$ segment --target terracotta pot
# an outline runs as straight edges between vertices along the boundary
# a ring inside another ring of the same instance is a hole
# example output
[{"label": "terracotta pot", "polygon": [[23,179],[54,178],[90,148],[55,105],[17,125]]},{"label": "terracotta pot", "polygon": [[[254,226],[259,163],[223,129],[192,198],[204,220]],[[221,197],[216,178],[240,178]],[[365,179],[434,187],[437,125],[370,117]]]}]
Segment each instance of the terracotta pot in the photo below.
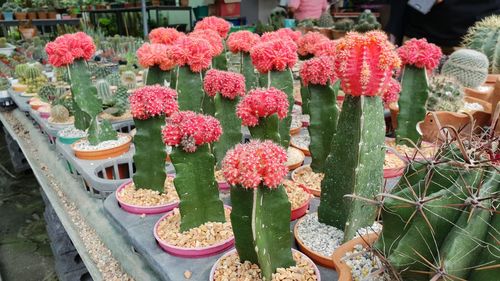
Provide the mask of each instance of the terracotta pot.
[{"label": "terracotta pot", "polygon": [[487,77],[486,82],[484,82],[488,85],[492,85],[493,86],[496,82],[496,81],[500,79],[500,74],[489,74]]},{"label": "terracotta pot", "polygon": [[[291,176],[292,181],[297,182],[296,174],[303,170],[306,169],[310,168],[310,165],[304,165],[292,171]],[[317,197],[320,197],[321,195],[321,191],[319,190],[313,189],[309,186],[305,186],[311,194],[312,194]]]},{"label": "terracotta pot", "polygon": [[72,144],[72,148],[74,152],[76,157],[80,159],[91,160],[95,160],[106,159],[119,156],[125,153],[129,150],[132,138],[131,137],[127,135],[128,139],[129,140],[125,143],[116,147],[112,148],[94,151],[90,151],[76,150],[75,148],[77,144],[77,143]]},{"label": "terracotta pot", "polygon": [[37,14],[38,19],[47,19],[48,17],[48,12],[46,11],[38,11]]},{"label": "terracotta pot", "polygon": [[331,28],[320,28],[318,27],[313,30],[322,34],[328,38],[331,39],[333,39],[333,33]]},{"label": "terracotta pot", "polygon": [[20,26],[19,30],[22,34],[25,39],[29,39],[33,38],[36,34],[37,29],[33,27],[34,28],[21,28]]},{"label": "terracotta pot", "polygon": [[[176,246],[169,244],[165,241],[160,239],[158,235],[158,229],[160,222],[174,214],[171,210],[170,212],[161,217],[157,222],[154,227],[154,236],[157,242],[162,249],[168,253],[175,256],[184,257],[196,258],[212,256],[216,254],[220,253],[233,246],[235,241],[233,236],[228,239],[211,246],[192,248],[185,248]],[[225,206],[225,210],[226,209],[232,210],[230,206]]]},{"label": "terracotta pot", "polygon": [[338,281],[352,281],[351,268],[344,262],[343,258],[347,252],[352,252],[355,246],[361,244],[365,248],[373,245],[378,238],[378,233],[371,233],[360,237],[356,238],[344,244],[337,248],[332,256],[332,261],[337,272],[338,276]]},{"label": "terracotta pot", "polygon": [[[233,253],[237,250],[235,249],[232,250],[226,253],[216,261],[212,268],[210,272],[209,281],[214,281],[214,276],[217,269],[221,260],[227,256],[230,255],[235,254]],[[305,256],[301,253],[304,259],[308,260],[314,269],[315,273],[317,278],[316,279],[317,281],[321,281],[321,277],[320,272],[318,268],[314,263],[314,262],[310,260]],[[291,249],[292,250],[292,254],[293,253],[299,252],[295,249]]]},{"label": "terracotta pot", "polygon": [[314,31],[314,27],[297,27],[297,29],[299,32],[300,30],[302,34],[306,34],[306,33]]},{"label": "terracotta pot", "polygon": [[103,10],[107,8],[106,5],[101,4],[97,4],[95,5],[97,10]]},{"label": "terracotta pot", "polygon": [[47,14],[47,17],[50,19],[56,19],[57,17],[57,13],[53,11],[49,11]]},{"label": "terracotta pot", "polygon": [[299,134],[302,128],[303,127],[298,127],[296,128],[290,128],[290,135],[295,135]]},{"label": "terracotta pot", "polygon": [[346,31],[342,31],[333,29],[332,32],[332,36],[334,40],[342,38],[346,35],[347,32]]},{"label": "terracotta pot", "polygon": [[31,20],[37,19],[37,12],[28,12],[27,18]]},{"label": "terracotta pot", "polygon": [[398,104],[395,102],[389,104],[389,108],[391,115],[391,120],[392,128],[395,129],[397,128],[397,118],[399,111]]},{"label": "terracotta pot", "polygon": [[300,157],[300,161],[298,161],[294,163],[289,163],[287,164],[290,171],[295,169],[301,166],[305,158],[305,157],[304,153],[300,150],[292,147],[289,147],[288,150],[292,150],[293,152],[291,153],[296,153],[301,155]]},{"label": "terracotta pot", "polygon": [[180,0],[180,6],[183,7],[188,7],[189,5],[189,0]]},{"label": "terracotta pot", "polygon": [[302,223],[303,219],[299,219],[295,225],[294,228],[294,236],[299,250],[306,255],[313,261],[317,264],[329,268],[334,268],[334,264],[332,258],[317,253],[306,247],[302,240],[298,237],[298,226]]},{"label": "terracotta pot", "polygon": [[477,89],[468,88],[464,88],[464,92],[466,97],[471,97],[482,100],[488,102],[490,102],[491,97],[495,88],[491,87],[488,90],[484,91],[480,91]]},{"label": "terracotta pot", "polygon": [[148,215],[165,213],[170,211],[178,206],[179,201],[171,202],[166,204],[155,206],[145,206],[135,205],[123,202],[119,196],[120,191],[130,184],[133,181],[131,180],[124,183],[119,187],[115,193],[115,197],[117,201],[121,208],[127,212],[135,214],[140,214],[140,215],[144,214]]},{"label": "terracotta pot", "polygon": [[300,150],[304,153],[305,156],[311,156],[311,154],[308,148],[301,147],[296,144],[293,140],[293,138],[291,138],[290,141],[290,146],[291,146]]},{"label": "terracotta pot", "polygon": [[27,18],[27,13],[25,12],[15,12],[17,13],[13,13],[15,14],[15,18],[18,20],[26,20]]},{"label": "terracotta pot", "polygon": [[297,220],[298,219],[304,216],[307,212],[309,208],[310,202],[312,200],[311,193],[308,188],[301,184],[299,184],[299,187],[309,194],[309,198],[302,205],[297,208],[292,210],[291,213],[291,221]]}]

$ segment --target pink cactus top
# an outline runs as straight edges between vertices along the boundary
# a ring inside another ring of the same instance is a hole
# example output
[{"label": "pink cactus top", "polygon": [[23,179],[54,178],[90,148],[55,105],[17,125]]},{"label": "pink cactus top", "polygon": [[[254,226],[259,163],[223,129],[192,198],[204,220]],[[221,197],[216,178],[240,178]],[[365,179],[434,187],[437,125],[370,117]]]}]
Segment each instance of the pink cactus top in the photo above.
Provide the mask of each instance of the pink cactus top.
[{"label": "pink cactus top", "polygon": [[294,13],[296,20],[313,19],[318,19],[324,11],[328,8],[328,4],[327,0],[289,0],[288,7],[296,9]]}]

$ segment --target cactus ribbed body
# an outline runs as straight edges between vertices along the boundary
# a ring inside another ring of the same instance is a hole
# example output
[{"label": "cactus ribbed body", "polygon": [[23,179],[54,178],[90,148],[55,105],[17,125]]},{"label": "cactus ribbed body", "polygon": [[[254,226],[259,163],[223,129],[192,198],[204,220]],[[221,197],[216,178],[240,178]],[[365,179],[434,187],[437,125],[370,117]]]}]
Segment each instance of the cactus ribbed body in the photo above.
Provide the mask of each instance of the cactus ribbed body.
[{"label": "cactus ribbed body", "polygon": [[426,70],[425,68],[419,68],[410,65],[406,65],[403,70],[401,85],[402,89],[398,102],[399,107],[398,122],[398,126],[396,130],[396,140],[399,144],[405,138],[409,139],[415,143],[419,140],[420,136],[416,128],[417,123],[425,118],[426,110],[426,102],[429,95],[429,88]]},{"label": "cactus ribbed body", "polygon": [[332,27],[334,24],[334,20],[330,12],[330,7],[328,7],[321,15],[319,19],[318,20],[318,25],[319,27],[328,28]]},{"label": "cactus ribbed body", "polygon": [[231,214],[231,221],[235,238],[235,245],[241,261],[248,261],[259,265],[264,280],[271,280],[272,274],[279,268],[287,268],[295,265],[291,251],[291,238],[289,225],[290,211],[291,206],[283,186],[276,188],[269,188],[265,186],[260,186],[255,189],[246,189],[240,186],[233,186],[231,189],[231,200],[233,207]]},{"label": "cactus ribbed body", "polygon": [[[178,67],[176,83],[176,89],[178,93],[179,111],[191,111],[199,113],[203,112],[202,107],[203,102],[205,95],[203,88],[203,80],[202,73],[192,72],[188,66],[182,66]],[[151,76],[151,70],[150,72],[147,77]]]},{"label": "cactus ribbed body", "polygon": [[247,91],[258,87],[258,76],[255,72],[254,66],[253,66],[250,55],[247,53],[242,52],[240,53],[241,57],[241,65],[240,72],[245,78],[245,83]]},{"label": "cactus ribbed body", "polygon": [[120,75],[116,72],[112,72],[112,73],[107,76],[106,75],[106,80],[108,81],[111,86],[120,86],[121,84],[121,79]]},{"label": "cactus ribbed body", "polygon": [[21,83],[24,83],[25,78],[26,74],[26,71],[28,67],[28,65],[24,63],[25,64],[20,64],[16,65],[15,70],[15,74],[17,78],[18,78]]},{"label": "cactus ribbed body", "polygon": [[51,117],[53,121],[58,123],[62,123],[66,122],[69,118],[69,112],[64,106],[60,105],[56,105],[51,108]]},{"label": "cactus ribbed body", "polygon": [[292,114],[294,102],[293,91],[293,77],[292,73],[290,69],[287,69],[283,71],[270,71],[268,75],[268,86],[273,87],[282,91],[286,94],[288,99],[289,105],[288,115],[283,119],[279,121],[279,127],[280,143],[283,147],[288,148],[290,140],[290,129],[292,118]]},{"label": "cactus ribbed body", "polygon": [[[489,264],[491,265],[500,264],[500,249],[498,246],[498,234],[500,230],[500,214],[494,214],[490,222],[490,227],[486,235],[485,244],[485,248],[483,248],[478,258],[477,264],[481,265],[485,265]],[[500,267],[485,270],[480,268],[473,269],[468,279],[469,281],[473,281],[494,280],[500,276]]]},{"label": "cactus ribbed body", "polygon": [[209,146],[207,144],[197,147],[196,152],[190,153],[185,151],[180,147],[174,147],[170,156],[176,172],[176,176],[174,180],[174,184],[180,199],[179,210],[180,208],[181,220],[180,231],[182,232],[201,225],[208,222],[225,222],[224,207],[222,202],[219,198],[218,186],[214,176],[215,157],[210,151]]},{"label": "cactus ribbed body", "polygon": [[323,173],[326,158],[330,152],[333,137],[337,128],[338,110],[336,100],[340,82],[337,82],[332,88],[329,84],[325,85],[309,85],[308,90],[310,94],[308,105],[310,106],[310,123],[308,130],[311,140],[309,148],[312,158],[311,167],[314,172],[319,173]]},{"label": "cactus ribbed body", "polygon": [[8,79],[4,77],[0,77],[0,91],[5,91],[9,89],[11,85]]},{"label": "cactus ribbed body", "polygon": [[462,49],[456,51],[450,55],[448,59],[444,64],[441,71],[442,74],[448,76],[453,77],[465,87],[476,88],[485,82],[488,74],[488,58],[483,54],[474,50]]},{"label": "cactus ribbed body", "polygon": [[300,91],[302,104],[301,106],[302,110],[302,114],[310,114],[309,107],[309,103],[310,93],[309,88],[305,85],[303,83],[301,78],[301,86]]},{"label": "cactus ribbed body", "polygon": [[326,160],[325,169],[325,176],[321,188],[321,203],[318,209],[318,217],[320,222],[345,230],[344,241],[348,241],[354,237],[358,229],[371,225],[375,217],[375,207],[363,201],[344,198],[347,193],[367,198],[374,198],[378,191],[383,185],[384,143],[384,129],[383,106],[380,97],[372,97],[364,96],[354,97],[348,94],[344,101],[337,126],[337,130],[333,138],[331,151]]},{"label": "cactus ribbed body", "polygon": [[357,22],[353,27],[354,30],[358,32],[366,32],[378,29],[382,28],[381,27],[381,25],[377,20],[374,14],[369,10],[365,10],[365,11],[361,13],[357,20]]},{"label": "cactus ribbed body", "polygon": [[469,30],[465,37],[464,44],[467,48],[473,49],[484,53],[488,58],[490,66],[489,71],[494,74],[500,74],[500,15],[493,15],[483,19],[483,20],[478,22],[472,27]]},{"label": "cactus ribbed body", "polygon": [[429,83],[429,97],[427,101],[427,110],[432,111],[447,111],[456,112],[461,109],[462,109],[464,104],[463,99],[464,94],[461,85],[452,78],[450,77],[439,75],[437,75],[432,77]]},{"label": "cactus ribbed body", "polygon": [[137,133],[134,137],[135,153],[133,157],[136,168],[136,172],[133,177],[133,180],[136,188],[143,188],[155,190],[163,194],[166,176],[165,167],[165,160],[167,156],[165,145],[162,140],[161,128],[165,123],[165,116],[156,116],[144,120],[134,119],[134,123],[136,128]]},{"label": "cactus ribbed body", "polygon": [[129,89],[135,89],[137,86],[136,78],[136,74],[132,71],[124,71],[121,75],[122,82],[124,86],[125,86]]},{"label": "cactus ribbed body", "polygon": [[216,109],[215,116],[220,122],[222,129],[223,133],[220,138],[218,142],[214,143],[214,152],[216,157],[217,163],[217,167],[221,168],[220,167],[223,159],[227,151],[237,144],[241,142],[242,137],[241,128],[241,119],[237,117],[236,112],[236,106],[238,102],[238,97],[233,100],[225,98],[220,94],[215,95],[215,107]]},{"label": "cactus ribbed body", "polygon": [[115,140],[117,137],[117,133],[112,127],[110,122],[106,120],[98,122],[97,117],[102,110],[102,103],[97,95],[97,91],[91,82],[90,75],[86,63],[83,59],[76,59],[69,67],[71,83],[71,89],[73,97],[73,107],[75,114],[75,128],[82,130],[89,128],[89,134],[88,139],[91,145],[95,145],[103,141],[110,140]]},{"label": "cactus ribbed body", "polygon": [[34,81],[39,77],[43,75],[41,67],[41,65],[37,63],[29,63],[24,71],[24,76],[26,80],[30,81]]},{"label": "cactus ribbed body", "polygon": [[109,74],[110,76],[111,72],[107,67],[103,66],[98,66],[98,65],[94,67],[92,71],[92,75],[95,76],[96,79],[105,79]]},{"label": "cactus ribbed body", "polygon": [[212,67],[215,69],[226,71],[228,70],[226,53],[224,50],[221,54],[213,58],[212,63]]},{"label": "cactus ribbed body", "polygon": [[97,90],[97,93],[99,97],[104,105],[109,105],[113,103],[113,96],[110,85],[106,80],[102,79],[96,81],[95,85]]},{"label": "cactus ribbed body", "polygon": [[[48,84],[43,86],[42,86],[39,91],[38,94],[41,100],[45,102],[49,102],[53,101],[56,97],[57,93],[57,91],[56,87],[52,84]],[[1,86],[0,88],[1,90]]]},{"label": "cactus ribbed body", "polygon": [[259,118],[259,122],[257,126],[249,127],[248,128],[253,139],[258,139],[263,141],[266,140],[270,140],[276,143],[281,143],[281,136],[279,132],[279,125],[280,121],[277,115],[276,114],[263,118]]},{"label": "cactus ribbed body", "polygon": [[168,72],[164,71],[163,71],[157,66],[153,66],[148,69],[146,78],[144,80],[146,85],[152,85],[159,84],[160,86],[164,86],[165,80]]}]

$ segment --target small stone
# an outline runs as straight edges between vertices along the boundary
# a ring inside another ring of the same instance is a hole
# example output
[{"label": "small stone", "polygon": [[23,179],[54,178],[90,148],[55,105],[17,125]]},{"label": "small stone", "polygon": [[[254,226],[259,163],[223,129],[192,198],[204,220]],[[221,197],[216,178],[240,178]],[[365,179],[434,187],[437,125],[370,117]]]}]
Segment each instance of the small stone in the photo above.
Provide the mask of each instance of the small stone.
[{"label": "small stone", "polygon": [[186,279],[190,279],[192,275],[192,272],[188,270],[187,269],[184,273],[184,278]]}]

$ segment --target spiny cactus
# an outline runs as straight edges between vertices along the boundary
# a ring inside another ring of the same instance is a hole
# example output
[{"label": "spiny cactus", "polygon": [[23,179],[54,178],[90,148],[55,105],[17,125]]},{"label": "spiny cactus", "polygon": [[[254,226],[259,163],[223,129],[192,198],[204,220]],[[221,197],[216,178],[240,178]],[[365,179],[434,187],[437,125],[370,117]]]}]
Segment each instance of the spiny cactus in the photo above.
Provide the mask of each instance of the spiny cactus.
[{"label": "spiny cactus", "polygon": [[430,79],[429,88],[429,96],[426,107],[428,111],[447,111],[456,112],[463,108],[464,102],[463,100],[464,94],[462,86],[453,78],[441,75],[435,75]]},{"label": "spiny cactus", "polygon": [[275,7],[271,12],[269,16],[268,23],[272,26],[274,30],[277,30],[284,27],[285,25],[284,21],[288,17],[287,12],[284,8],[280,7]]},{"label": "spiny cactus", "polygon": [[69,118],[70,115],[68,110],[62,105],[55,105],[51,107],[51,117],[54,122],[58,123],[62,123],[66,122]]},{"label": "spiny cactus", "polygon": [[495,210],[498,206],[498,199],[500,184],[500,173],[484,157],[483,146],[473,142],[465,144],[459,139],[442,146],[432,161],[412,162],[395,188],[389,194],[383,193],[378,196],[384,228],[374,247],[382,254],[397,274],[402,276],[404,280],[494,280],[498,273],[499,252],[498,235],[500,228]]},{"label": "spiny cactus", "polygon": [[128,89],[124,86],[119,86],[116,91],[113,97],[113,99],[112,106],[109,107],[104,110],[107,113],[117,117],[121,116],[128,110],[129,106],[129,102],[128,100],[129,96]]},{"label": "spiny cactus", "polygon": [[367,32],[372,30],[376,30],[381,28],[381,25],[377,20],[375,16],[371,11],[371,10],[367,9],[362,12],[359,16],[355,25],[354,23],[353,29],[358,32]]},{"label": "spiny cactus", "polygon": [[96,65],[92,70],[92,76],[93,76],[97,79],[104,79],[113,72],[107,67],[105,66]]},{"label": "spiny cactus", "polygon": [[465,47],[479,51],[483,53],[488,57],[489,63],[489,69],[492,74],[500,74],[500,15],[493,15],[488,17],[487,17],[477,23],[469,29],[464,39],[464,43]]},{"label": "spiny cactus", "polygon": [[97,90],[97,94],[100,99],[104,105],[109,105],[113,103],[113,93],[112,93],[110,85],[107,80],[103,79],[100,79],[96,81],[95,86]]},{"label": "spiny cactus", "polygon": [[0,77],[0,91],[5,91],[9,89],[11,85],[9,79],[8,79],[4,77]]},{"label": "spiny cactus", "polygon": [[15,74],[16,78],[18,78],[20,83],[23,84],[24,84],[25,79],[26,71],[28,67],[28,64],[24,63],[23,63],[15,66]]},{"label": "spiny cactus", "polygon": [[51,102],[56,98],[57,90],[57,88],[52,84],[47,84],[43,86],[42,86],[38,92],[38,95],[42,101],[50,103]]},{"label": "spiny cactus", "polygon": [[354,21],[351,19],[347,18],[343,18],[335,22],[334,27],[335,30],[344,31],[351,31],[354,25]]},{"label": "spiny cactus", "polygon": [[65,82],[69,84],[70,82],[69,76],[69,72],[68,72],[67,68],[61,67],[56,67],[55,70],[56,77],[56,81],[61,82]]},{"label": "spiny cactus", "polygon": [[474,50],[466,49],[461,49],[452,53],[442,67],[441,74],[453,77],[465,87],[476,88],[485,82],[488,74],[488,58],[482,53]]},{"label": "spiny cactus", "polygon": [[224,208],[223,203],[219,198],[218,186],[214,176],[215,158],[210,150],[209,145],[218,140],[222,132],[219,122],[213,117],[196,113],[191,111],[181,111],[171,116],[163,128],[163,139],[166,144],[173,147],[170,157],[176,171],[176,176],[174,180],[174,184],[180,199],[179,208],[181,216],[180,231],[183,232],[208,222],[225,222]]},{"label": "spiny cactus", "polygon": [[329,28],[333,27],[334,23],[334,20],[330,12],[330,7],[328,7],[321,15],[319,19],[317,21],[319,27],[328,28]]},{"label": "spiny cactus", "polygon": [[[382,101],[380,97],[390,80],[392,71],[400,65],[400,61],[394,50],[394,46],[388,42],[387,37],[383,32],[373,31],[363,34],[349,33],[336,45],[336,51],[339,57],[349,58],[345,60],[336,60],[335,65],[342,88],[346,95],[332,142],[332,146],[324,167],[325,175],[321,185],[321,200],[318,210],[318,218],[321,222],[344,230],[344,241],[348,241],[354,237],[358,229],[371,225],[376,215],[374,207],[362,201],[343,198],[347,193],[372,198],[383,184],[383,178],[385,126]],[[364,71],[365,66],[372,71]]]},{"label": "spiny cactus", "polygon": [[[241,261],[248,261],[259,266],[264,280],[271,280],[273,274],[277,268],[287,268],[295,265],[291,250],[291,239],[289,222],[291,210],[291,206],[285,190],[281,183],[289,170],[285,167],[286,153],[282,147],[269,141],[262,142],[254,140],[246,144],[240,144],[228,152],[223,162],[223,172],[225,177],[231,185],[231,200],[232,204],[231,221],[235,238],[235,246]],[[263,169],[255,169],[256,165]],[[259,180],[248,180],[255,178]]]},{"label": "spiny cactus", "polygon": [[122,83],[120,75],[116,72],[112,72],[112,73],[107,76],[106,77],[107,82],[108,80],[109,85],[114,86],[120,86]]},{"label": "spiny cactus", "polygon": [[121,75],[122,84],[128,88],[129,89],[135,89],[137,86],[136,76],[135,72],[131,71],[124,71]]}]

